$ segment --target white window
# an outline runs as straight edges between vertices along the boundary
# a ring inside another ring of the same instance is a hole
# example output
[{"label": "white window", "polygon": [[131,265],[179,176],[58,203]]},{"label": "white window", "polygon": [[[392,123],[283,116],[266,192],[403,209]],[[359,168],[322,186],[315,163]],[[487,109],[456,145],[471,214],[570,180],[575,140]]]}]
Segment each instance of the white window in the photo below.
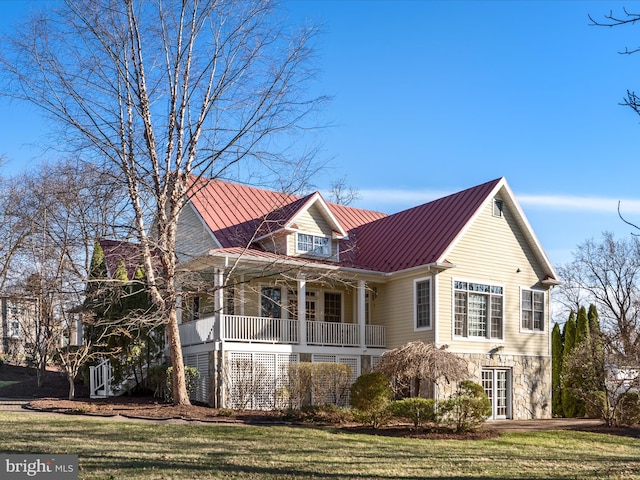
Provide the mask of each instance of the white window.
[{"label": "white window", "polygon": [[414,282],[415,326],[416,329],[431,328],[431,281],[430,277],[425,279],[419,279]]},{"label": "white window", "polygon": [[496,339],[503,339],[503,286],[461,281],[454,281],[454,335],[458,337]]},{"label": "white window", "polygon": [[20,337],[20,325],[18,321],[10,321],[9,324],[9,337],[16,338]]},{"label": "white window", "polygon": [[330,253],[330,243],[328,237],[297,233],[297,251],[303,253],[310,253],[328,256]]},{"label": "white window", "polygon": [[261,316],[269,318],[281,318],[282,293],[280,288],[276,287],[263,287],[261,290]]},{"label": "white window", "polygon": [[[314,291],[306,291],[305,312],[306,321],[316,321],[316,295]],[[298,305],[297,290],[289,290],[288,295],[288,306],[289,319],[298,320]]]},{"label": "white window", "polygon": [[341,294],[336,292],[324,292],[324,321],[329,322],[342,323],[342,309]]},{"label": "white window", "polygon": [[504,206],[503,201],[499,199],[494,199],[493,206],[493,216],[497,217],[501,217],[503,216],[503,212]]},{"label": "white window", "polygon": [[545,313],[544,309],[545,303],[545,292],[537,290],[521,289],[521,328],[524,330],[542,332],[544,331],[544,323]]}]

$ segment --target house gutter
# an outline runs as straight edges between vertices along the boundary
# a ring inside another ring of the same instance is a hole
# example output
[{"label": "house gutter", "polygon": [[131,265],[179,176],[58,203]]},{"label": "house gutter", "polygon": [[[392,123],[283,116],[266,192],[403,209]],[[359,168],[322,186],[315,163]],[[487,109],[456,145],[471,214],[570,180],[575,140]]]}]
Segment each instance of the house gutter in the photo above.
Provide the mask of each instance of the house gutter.
[{"label": "house gutter", "polygon": [[[447,262],[434,262],[427,264],[415,266],[407,269],[390,272],[384,272],[353,267],[348,267],[338,264],[333,265],[324,263],[316,262],[302,258],[300,260],[291,258],[266,258],[252,255],[248,252],[231,254],[227,253],[221,255],[209,252],[207,257],[213,259],[217,258],[222,261],[225,268],[238,259],[242,259],[262,263],[276,263],[298,267],[312,267],[332,271],[341,271],[341,272],[387,278],[404,275],[409,275],[414,272],[426,269],[430,272],[434,273],[438,273],[455,267],[457,265]],[[188,268],[189,264],[198,262],[199,266],[201,266],[202,257],[184,263],[183,266]]]}]

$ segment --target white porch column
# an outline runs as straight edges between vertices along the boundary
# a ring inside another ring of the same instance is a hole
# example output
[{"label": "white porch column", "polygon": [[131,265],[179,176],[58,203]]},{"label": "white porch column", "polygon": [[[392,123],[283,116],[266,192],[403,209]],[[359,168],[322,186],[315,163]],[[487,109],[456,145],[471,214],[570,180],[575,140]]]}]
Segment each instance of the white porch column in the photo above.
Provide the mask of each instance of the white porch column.
[{"label": "white porch column", "polygon": [[301,274],[298,279],[297,299],[298,301],[297,316],[299,323],[299,344],[305,347],[307,343],[306,336],[307,331],[306,314],[306,278],[304,274]]},{"label": "white porch column", "polygon": [[214,306],[216,314],[218,326],[218,340],[224,340],[224,335],[225,337],[223,316],[224,312],[224,269],[217,269],[214,278],[214,287],[216,293],[214,299]]},{"label": "white porch column", "polygon": [[245,276],[243,273],[240,277],[240,286],[241,284],[240,293],[240,312],[239,314],[243,316],[245,315]]},{"label": "white porch column", "polygon": [[357,316],[360,332],[360,345],[365,351],[367,347],[366,342],[366,319],[365,312],[366,314],[365,299],[365,285],[366,287],[365,281],[359,279],[357,287]]}]

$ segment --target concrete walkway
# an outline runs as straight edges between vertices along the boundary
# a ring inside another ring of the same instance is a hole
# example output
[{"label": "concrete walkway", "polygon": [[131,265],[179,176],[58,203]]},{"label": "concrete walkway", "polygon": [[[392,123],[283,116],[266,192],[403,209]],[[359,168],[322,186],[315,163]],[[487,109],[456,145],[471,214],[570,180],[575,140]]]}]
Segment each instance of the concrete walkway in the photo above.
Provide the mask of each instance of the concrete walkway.
[{"label": "concrete walkway", "polygon": [[502,420],[488,421],[483,425],[487,428],[503,431],[535,431],[558,430],[563,430],[576,429],[603,425],[603,421],[599,419],[567,418],[555,418],[553,419],[529,420]]},{"label": "concrete walkway", "polygon": [[23,406],[29,403],[33,399],[27,399],[5,398],[0,398],[0,411],[13,411],[15,412],[20,411],[24,411]]}]

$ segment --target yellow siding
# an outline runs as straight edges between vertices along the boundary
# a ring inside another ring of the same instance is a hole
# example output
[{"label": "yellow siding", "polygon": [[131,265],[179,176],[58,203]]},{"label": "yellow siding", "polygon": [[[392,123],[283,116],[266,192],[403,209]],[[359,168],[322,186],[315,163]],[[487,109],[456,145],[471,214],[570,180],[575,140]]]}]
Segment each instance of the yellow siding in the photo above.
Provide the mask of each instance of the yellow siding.
[{"label": "yellow siding", "polygon": [[[443,271],[432,277],[432,318],[433,330],[414,330],[414,280],[427,277],[431,274],[425,269],[417,270],[410,275],[394,275],[389,282],[377,286],[377,296],[372,305],[372,324],[386,325],[387,345],[391,349],[413,340],[435,341],[440,345],[449,344],[449,351],[465,353],[486,353],[498,345],[503,347],[501,353],[527,355],[549,355],[549,291],[546,292],[545,319],[545,331],[541,333],[520,332],[520,288],[547,290],[539,283],[545,276],[506,205],[503,217],[493,217],[492,212],[492,203],[490,202],[464,233],[447,258],[455,267]],[[504,339],[470,340],[453,338],[453,280],[462,280],[502,286],[504,290],[503,323]]]},{"label": "yellow siding", "polygon": [[309,234],[331,236],[332,231],[330,226],[326,221],[319,208],[315,205],[314,205],[300,215],[296,220],[296,224],[299,230]]},{"label": "yellow siding", "polygon": [[[295,223],[297,230],[302,233],[326,237],[330,239],[330,255],[332,260],[336,260],[336,254],[338,246],[338,242],[332,239],[333,233],[332,229],[322,213],[321,209],[318,206],[314,205],[304,212],[297,218]],[[288,255],[295,256],[305,256],[316,257],[316,255],[311,255],[307,253],[299,253],[296,251],[297,247],[296,243],[297,239],[295,233],[287,235],[286,244]]]},{"label": "yellow siding", "polygon": [[262,247],[267,251],[273,252],[278,254],[287,255],[287,244],[289,235],[279,234],[281,235],[275,235],[265,239],[260,242]]},{"label": "yellow siding", "polygon": [[201,219],[190,206],[186,206],[180,214],[176,237],[176,252],[181,261],[185,261],[203,254],[207,252],[211,249],[219,247],[216,243]]},{"label": "yellow siding", "polygon": [[[487,351],[497,345],[503,345],[503,353],[514,353],[536,355],[545,355],[549,353],[548,330],[548,291],[544,334],[520,332],[520,288],[543,288],[539,282],[544,276],[535,259],[530,247],[526,243],[510,212],[505,208],[503,217],[492,216],[492,206],[490,202],[470,227],[447,258],[456,267],[439,274],[439,285],[438,298],[439,308],[438,343],[450,345],[450,350],[469,353]],[[502,285],[504,289],[504,340],[471,341],[454,339],[452,335],[453,317],[453,280],[463,280]]]},{"label": "yellow siding", "polygon": [[427,277],[424,272],[411,276],[395,280],[387,284],[377,286],[377,296],[372,305],[372,324],[386,326],[386,340],[388,348],[395,348],[411,341],[421,340],[427,342],[434,342],[434,330],[414,330],[414,279]]}]

